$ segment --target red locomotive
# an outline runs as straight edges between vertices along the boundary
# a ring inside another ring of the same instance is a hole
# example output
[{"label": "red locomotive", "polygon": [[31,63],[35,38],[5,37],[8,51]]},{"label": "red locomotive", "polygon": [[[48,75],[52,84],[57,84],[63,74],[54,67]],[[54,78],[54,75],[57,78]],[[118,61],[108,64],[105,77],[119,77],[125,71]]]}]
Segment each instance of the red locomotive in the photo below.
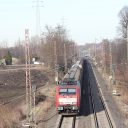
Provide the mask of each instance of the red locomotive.
[{"label": "red locomotive", "polygon": [[75,63],[64,77],[63,79],[56,88],[56,107],[59,113],[64,113],[62,114],[69,113],[67,114],[72,113],[76,114],[79,113],[80,107],[81,92],[80,79],[80,73],[82,66],[80,65],[80,61],[77,61],[76,64]]},{"label": "red locomotive", "polygon": [[56,88],[56,107],[59,113],[69,113],[67,114],[71,113],[74,114],[72,113],[77,114],[79,112],[80,108],[80,102],[81,92],[80,85],[79,81],[62,81],[64,82],[60,82],[60,83]]}]

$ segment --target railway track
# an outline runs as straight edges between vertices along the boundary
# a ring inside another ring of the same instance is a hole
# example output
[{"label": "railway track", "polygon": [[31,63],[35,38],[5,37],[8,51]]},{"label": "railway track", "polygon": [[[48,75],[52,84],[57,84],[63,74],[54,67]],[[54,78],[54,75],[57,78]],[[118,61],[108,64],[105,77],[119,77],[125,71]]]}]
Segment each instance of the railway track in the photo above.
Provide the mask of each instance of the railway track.
[{"label": "railway track", "polygon": [[[17,99],[19,101],[23,101],[21,100],[25,99],[26,94],[25,93],[21,94],[23,95],[17,96],[9,100],[3,100],[3,103],[0,103],[0,106],[4,106],[10,104],[17,102]],[[41,89],[46,88],[47,82],[45,84],[44,82],[42,86],[37,88],[36,92],[37,92]]]},{"label": "railway track", "polygon": [[58,126],[56,127],[59,128],[75,128],[76,116],[67,116],[61,115]]},{"label": "railway track", "polygon": [[[107,128],[113,128],[113,125],[110,117],[105,104],[104,101],[104,100],[101,94],[99,87],[97,89],[98,96],[96,99],[96,96],[93,89],[95,88],[93,87],[92,86],[92,82],[91,82],[94,76],[93,75],[92,69],[89,63],[88,66],[89,64],[88,68],[89,82],[88,80],[89,87],[88,85],[90,92],[90,98],[93,114],[95,126],[95,128],[104,128],[102,127]],[[99,100],[98,104],[99,103],[101,104],[97,105],[97,98]],[[101,107],[99,108],[101,109],[97,109],[97,106]],[[97,84],[97,80],[95,80],[96,83],[94,84]]]}]

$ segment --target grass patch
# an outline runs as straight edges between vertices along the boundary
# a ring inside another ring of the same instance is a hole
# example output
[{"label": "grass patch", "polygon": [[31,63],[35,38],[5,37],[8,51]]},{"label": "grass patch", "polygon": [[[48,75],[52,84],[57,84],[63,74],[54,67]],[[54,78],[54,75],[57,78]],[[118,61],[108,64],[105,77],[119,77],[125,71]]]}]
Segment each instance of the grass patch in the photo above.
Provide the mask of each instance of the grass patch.
[{"label": "grass patch", "polygon": [[20,114],[19,112],[15,112],[11,110],[13,109],[5,106],[1,106],[0,109],[0,128],[17,128],[18,124],[17,123],[19,122]]}]

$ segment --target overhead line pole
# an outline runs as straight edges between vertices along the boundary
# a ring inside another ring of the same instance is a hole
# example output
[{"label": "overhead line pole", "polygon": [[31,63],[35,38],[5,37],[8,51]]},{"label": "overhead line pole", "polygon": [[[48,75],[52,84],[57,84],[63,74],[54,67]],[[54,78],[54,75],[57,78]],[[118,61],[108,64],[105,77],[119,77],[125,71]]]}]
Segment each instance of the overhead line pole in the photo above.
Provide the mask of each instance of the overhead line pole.
[{"label": "overhead line pole", "polygon": [[[39,0],[36,0],[36,33],[39,39],[40,38],[40,1]],[[36,42],[39,43],[39,42]],[[38,41],[39,41],[39,40]]]},{"label": "overhead line pole", "polygon": [[128,23],[127,26],[127,41],[126,39],[127,43],[127,65],[128,63]]},{"label": "overhead line pole", "polygon": [[25,54],[26,68],[26,100],[27,114],[27,120],[29,123],[33,120],[31,118],[33,117],[31,115],[33,114],[31,113],[32,107],[32,94],[31,81],[30,66],[30,59],[29,44],[29,30],[27,29],[25,29]]},{"label": "overhead line pole", "polygon": [[110,41],[109,45],[110,55],[110,75],[113,75],[112,70],[112,66],[113,64],[112,59],[113,61],[112,54],[112,45]]},{"label": "overhead line pole", "polygon": [[40,7],[44,7],[39,4],[42,4],[43,1],[39,0],[34,0],[33,3],[34,1],[36,5],[34,6],[36,9],[36,32],[37,40],[37,44],[40,43],[41,39],[40,37],[41,35],[40,27],[41,29],[40,22]]},{"label": "overhead line pole", "polygon": [[112,80],[113,90],[113,94],[116,95],[117,93],[116,86],[115,73],[115,66],[117,65],[113,64],[113,60],[112,49],[112,45],[111,41],[109,45],[110,49],[110,75],[112,75]]},{"label": "overhead line pole", "polygon": [[65,71],[67,71],[67,62],[66,49],[66,44],[64,42],[64,57],[65,67]]},{"label": "overhead line pole", "polygon": [[58,85],[58,70],[57,57],[57,48],[56,41],[54,41],[54,51],[55,63],[55,70],[56,68],[55,73],[55,80]]}]

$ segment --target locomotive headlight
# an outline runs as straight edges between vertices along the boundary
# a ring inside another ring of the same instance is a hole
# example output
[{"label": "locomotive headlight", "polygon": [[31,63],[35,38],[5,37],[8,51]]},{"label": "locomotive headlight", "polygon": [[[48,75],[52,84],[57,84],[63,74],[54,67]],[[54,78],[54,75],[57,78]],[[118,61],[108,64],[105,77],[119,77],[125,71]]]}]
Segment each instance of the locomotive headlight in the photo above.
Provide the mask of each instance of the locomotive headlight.
[{"label": "locomotive headlight", "polygon": [[59,105],[63,104],[63,102],[58,102],[61,104]]},{"label": "locomotive headlight", "polygon": [[65,100],[63,98],[59,98],[59,103],[61,103]]},{"label": "locomotive headlight", "polygon": [[79,108],[77,106],[73,106],[72,108],[73,110],[77,110]]},{"label": "locomotive headlight", "polygon": [[58,107],[58,110],[63,110],[63,107]]}]

